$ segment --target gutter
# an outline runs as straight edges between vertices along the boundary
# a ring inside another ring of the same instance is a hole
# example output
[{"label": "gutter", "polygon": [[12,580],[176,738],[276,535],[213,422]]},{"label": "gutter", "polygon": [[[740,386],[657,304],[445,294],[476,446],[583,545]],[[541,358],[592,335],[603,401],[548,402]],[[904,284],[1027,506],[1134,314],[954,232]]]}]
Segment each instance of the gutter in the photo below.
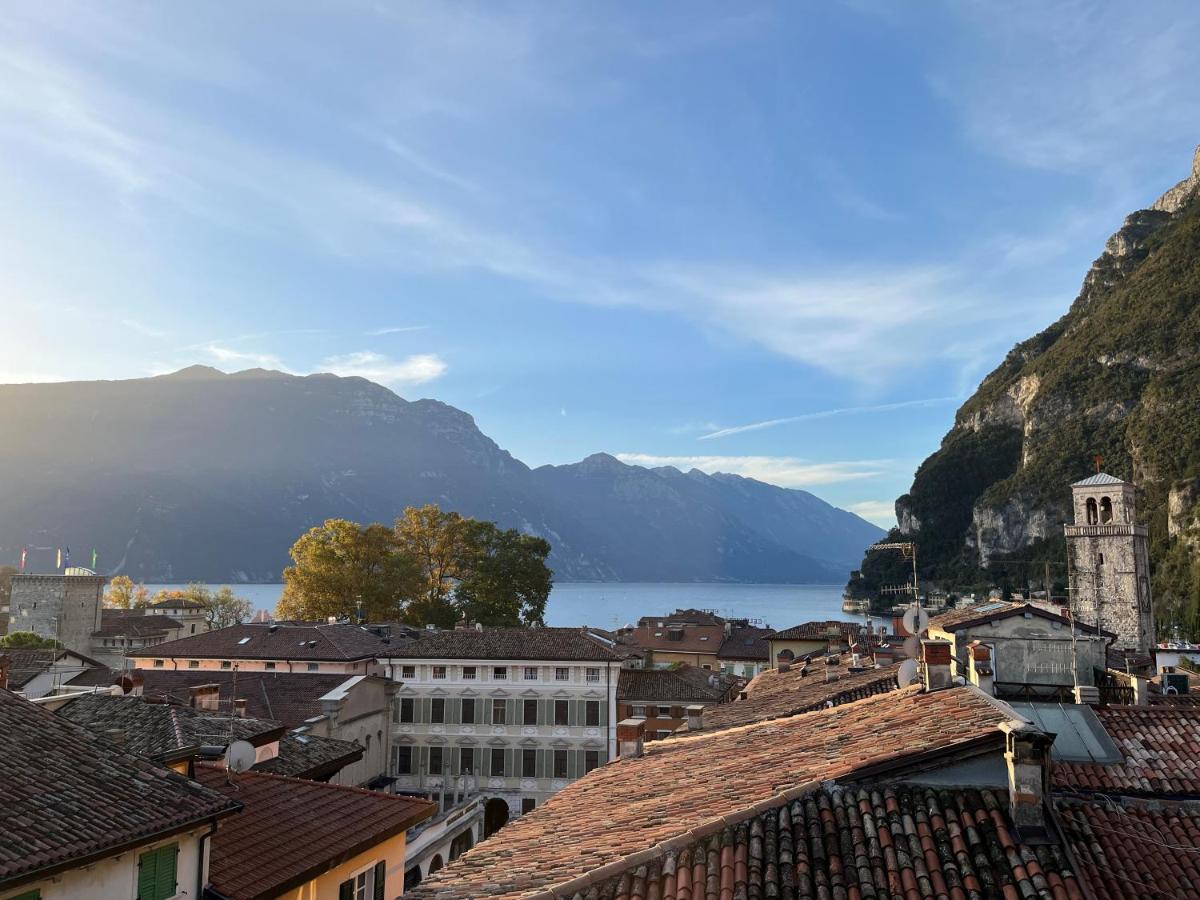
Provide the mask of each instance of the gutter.
[{"label": "gutter", "polygon": [[200,900],[203,896],[206,878],[205,851],[210,838],[216,833],[217,827],[217,818],[213,816],[210,829],[200,837],[199,844],[199,854],[196,881],[196,890],[195,897]]}]

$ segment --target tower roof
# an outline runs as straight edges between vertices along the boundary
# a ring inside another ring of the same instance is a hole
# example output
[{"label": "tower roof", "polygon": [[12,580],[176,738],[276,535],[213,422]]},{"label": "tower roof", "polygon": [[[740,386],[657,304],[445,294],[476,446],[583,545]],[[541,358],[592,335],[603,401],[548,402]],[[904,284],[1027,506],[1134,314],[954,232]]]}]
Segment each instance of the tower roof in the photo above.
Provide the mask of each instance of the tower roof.
[{"label": "tower roof", "polygon": [[1079,481],[1072,484],[1072,487],[1083,487],[1124,484],[1128,483],[1120,479],[1105,473],[1101,472]]}]

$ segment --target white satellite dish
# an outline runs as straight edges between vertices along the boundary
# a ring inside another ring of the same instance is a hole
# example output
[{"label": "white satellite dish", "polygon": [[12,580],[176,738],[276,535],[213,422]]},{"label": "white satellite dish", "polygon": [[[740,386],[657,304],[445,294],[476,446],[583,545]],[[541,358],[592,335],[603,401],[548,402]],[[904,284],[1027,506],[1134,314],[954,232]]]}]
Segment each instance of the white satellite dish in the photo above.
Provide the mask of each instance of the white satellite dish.
[{"label": "white satellite dish", "polygon": [[255,747],[247,741],[239,740],[233,742],[228,746],[225,756],[227,769],[237,772],[242,772],[251,768],[257,760]]},{"label": "white satellite dish", "polygon": [[915,682],[918,678],[918,662],[914,659],[909,659],[900,664],[897,674],[897,681],[900,687],[905,687]]},{"label": "white satellite dish", "polygon": [[902,646],[903,651],[906,656],[911,659],[918,659],[920,654],[920,644],[919,639],[914,636],[910,636],[904,639]]},{"label": "white satellite dish", "polygon": [[905,628],[910,634],[917,635],[922,633],[927,629],[929,621],[929,616],[924,608],[916,608],[910,607],[903,615],[903,624]]}]

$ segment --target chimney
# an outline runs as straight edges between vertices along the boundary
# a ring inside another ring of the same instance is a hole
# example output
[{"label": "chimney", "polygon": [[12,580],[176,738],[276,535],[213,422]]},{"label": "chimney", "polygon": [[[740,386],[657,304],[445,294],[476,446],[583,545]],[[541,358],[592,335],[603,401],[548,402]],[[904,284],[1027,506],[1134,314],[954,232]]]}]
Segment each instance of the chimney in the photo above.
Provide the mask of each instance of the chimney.
[{"label": "chimney", "polygon": [[777,661],[776,669],[782,673],[787,672],[790,670],[792,658],[790,651],[784,650],[777,655]]},{"label": "chimney", "polygon": [[1138,675],[1131,675],[1131,679],[1134,692],[1134,705],[1139,706],[1146,706],[1150,705],[1150,688],[1151,682],[1150,678]]},{"label": "chimney", "polygon": [[8,689],[9,674],[11,670],[11,658],[6,654],[0,653],[0,689]]},{"label": "chimney", "polygon": [[951,644],[946,641],[923,639],[921,643],[921,675],[925,691],[930,692],[951,687],[953,686]]},{"label": "chimney", "polygon": [[695,704],[686,707],[687,724],[689,733],[690,732],[703,730],[703,705]]},{"label": "chimney", "polygon": [[1078,685],[1074,690],[1075,704],[1098,706],[1100,702],[1100,696],[1099,687],[1092,685]]},{"label": "chimney", "polygon": [[130,678],[131,682],[131,686],[130,695],[137,697],[143,696],[144,690],[144,677],[140,671],[134,670],[131,674]]},{"label": "chimney", "polygon": [[197,709],[208,710],[218,710],[220,686],[216,684],[192,685],[189,689],[189,705]]},{"label": "chimney", "polygon": [[1048,791],[1051,751],[1054,737],[1023,721],[1011,721],[1000,724],[1000,728],[1006,735],[1005,759],[1009,778],[1009,793],[1011,817],[1020,834],[1021,840],[1027,843],[1045,842],[1048,838],[1045,814],[1045,804]]},{"label": "chimney", "polygon": [[645,720],[641,719],[625,719],[617,723],[617,738],[620,757],[624,759],[637,758],[643,756]]},{"label": "chimney", "polygon": [[247,700],[245,699],[235,699],[233,702],[234,715],[239,718],[246,718]]},{"label": "chimney", "polygon": [[990,647],[976,639],[968,645],[969,669],[969,676],[970,682],[981,690],[989,694],[994,694],[994,675],[992,664]]}]

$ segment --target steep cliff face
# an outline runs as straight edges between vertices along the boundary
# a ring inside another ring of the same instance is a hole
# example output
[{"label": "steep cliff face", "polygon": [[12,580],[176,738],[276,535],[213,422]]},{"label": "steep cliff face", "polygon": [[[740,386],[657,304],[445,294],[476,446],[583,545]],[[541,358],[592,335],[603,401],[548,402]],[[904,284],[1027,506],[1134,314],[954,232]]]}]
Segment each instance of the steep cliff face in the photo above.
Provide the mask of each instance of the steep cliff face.
[{"label": "steep cliff face", "polygon": [[[911,492],[897,500],[898,533],[919,541],[924,576],[942,581],[1025,580],[1021,566],[1061,560],[1061,525],[1069,516],[1069,483],[1092,472],[1092,456],[1103,455],[1105,469],[1141,486],[1141,518],[1150,521],[1161,546],[1191,526],[1196,490],[1186,486],[1200,470],[1200,147],[1189,176],[1162,196],[1151,208],[1130,214],[1087,273],[1080,293],[1065,316],[1044,331],[1016,346],[960,409],[940,448],[918,469]],[[887,564],[866,560],[867,580],[887,578]]]}]

